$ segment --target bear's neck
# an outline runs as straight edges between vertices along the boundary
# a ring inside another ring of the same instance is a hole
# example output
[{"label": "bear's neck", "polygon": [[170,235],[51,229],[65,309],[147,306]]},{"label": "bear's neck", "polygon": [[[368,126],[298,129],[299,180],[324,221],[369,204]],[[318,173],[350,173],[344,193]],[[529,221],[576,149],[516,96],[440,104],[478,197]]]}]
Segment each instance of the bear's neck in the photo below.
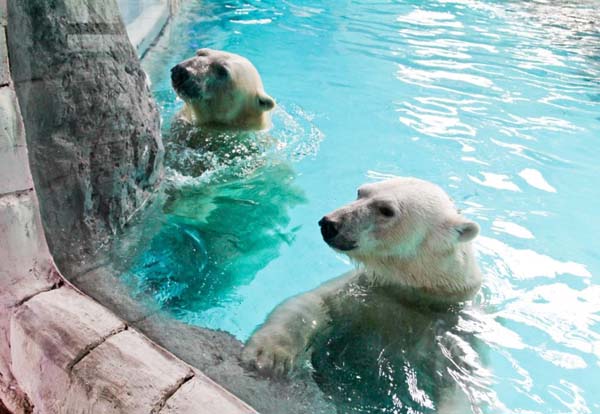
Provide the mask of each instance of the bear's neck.
[{"label": "bear's neck", "polygon": [[265,130],[271,128],[271,119],[268,113],[264,112],[258,114],[248,109],[243,111],[233,120],[226,123],[222,122],[218,122],[195,109],[186,103],[178,116],[182,118],[191,124],[199,127],[203,127],[219,131],[247,131],[245,130],[256,131]]},{"label": "bear's neck", "polygon": [[377,286],[388,287],[408,301],[412,298],[420,302],[443,305],[463,302],[471,299],[477,292],[481,285],[481,275],[475,260],[470,243],[463,243],[456,246],[451,250],[444,252],[421,252],[418,256],[410,257],[385,256],[361,260],[365,273],[373,284]]}]

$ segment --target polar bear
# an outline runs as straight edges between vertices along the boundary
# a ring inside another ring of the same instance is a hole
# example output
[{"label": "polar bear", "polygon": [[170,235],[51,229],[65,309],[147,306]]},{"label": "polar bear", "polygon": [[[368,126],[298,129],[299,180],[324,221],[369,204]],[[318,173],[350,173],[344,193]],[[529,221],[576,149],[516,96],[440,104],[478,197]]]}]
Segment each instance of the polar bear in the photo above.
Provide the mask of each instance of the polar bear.
[{"label": "polar bear", "polygon": [[261,130],[270,127],[270,119],[268,113],[276,106],[273,98],[266,94],[259,73],[249,60],[239,55],[222,51],[205,48],[198,50],[195,56],[176,65],[171,70],[172,85],[177,94],[186,104],[177,117],[192,125],[224,130]]},{"label": "polar bear", "polygon": [[[323,217],[319,222],[323,240],[336,251],[344,254],[359,265],[357,269],[330,281],[313,290],[290,299],[279,305],[248,341],[243,352],[243,361],[264,374],[278,376],[294,369],[309,349],[315,364],[315,354],[342,331],[350,333],[339,348],[345,352],[367,335],[371,344],[376,343],[388,352],[391,348],[411,365],[430,370],[430,382],[435,382],[436,401],[431,403],[440,412],[471,412],[464,409],[468,399],[458,395],[456,383],[448,373],[460,365],[465,372],[477,370],[476,363],[461,361],[466,353],[464,341],[459,340],[460,330],[456,329],[462,305],[473,297],[481,286],[482,278],[470,243],[479,233],[479,226],[460,214],[447,194],[439,187],[427,181],[408,177],[399,177],[380,182],[363,185],[358,190],[357,200],[338,209]],[[375,353],[375,359],[379,359],[384,350],[376,348]],[[376,333],[377,343],[371,339]],[[357,352],[358,358],[365,353]]]},{"label": "polar bear", "polygon": [[265,92],[259,73],[249,60],[236,54],[204,48],[197,51],[195,56],[179,63],[171,69],[171,79],[174,90],[184,102],[184,106],[174,117],[171,123],[169,137],[165,140],[166,152],[165,160],[166,165],[187,176],[198,176],[209,170],[217,170],[222,167],[252,164],[256,157],[265,152],[275,143],[271,136],[264,132],[271,126],[270,112],[275,106],[275,100]]}]

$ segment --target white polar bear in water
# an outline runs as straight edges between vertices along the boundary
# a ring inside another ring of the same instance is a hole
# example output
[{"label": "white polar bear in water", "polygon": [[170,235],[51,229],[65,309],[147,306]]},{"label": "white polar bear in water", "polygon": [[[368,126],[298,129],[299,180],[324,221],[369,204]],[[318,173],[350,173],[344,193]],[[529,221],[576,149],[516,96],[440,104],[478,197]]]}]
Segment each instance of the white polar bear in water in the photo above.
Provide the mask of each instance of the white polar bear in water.
[{"label": "white polar bear in water", "polygon": [[437,394],[435,404],[439,412],[468,412],[456,407],[463,405],[466,399],[455,395],[456,388],[453,378],[437,379],[448,375],[449,366],[472,365],[467,370],[473,371],[474,361],[459,361],[465,354],[464,341],[457,339],[461,330],[452,331],[459,319],[457,311],[462,303],[472,298],[481,286],[482,278],[470,243],[478,234],[479,226],[461,215],[447,194],[439,187],[429,182],[414,178],[396,178],[359,187],[357,200],[334,211],[322,218],[319,223],[323,239],[333,249],[346,255],[359,264],[357,269],[328,282],[313,290],[290,299],[279,305],[246,344],[243,354],[245,363],[268,375],[280,375],[292,370],[309,349],[314,355],[319,337],[327,337],[340,325],[345,324],[355,334],[362,335],[377,331],[382,341],[410,360],[413,366],[420,364],[430,370]]},{"label": "white polar bear in water", "polygon": [[275,100],[265,92],[261,78],[257,70],[248,59],[233,53],[203,48],[198,50],[195,56],[179,63],[171,69],[171,79],[174,90],[185,103],[181,111],[174,116],[166,146],[166,165],[187,176],[198,176],[209,170],[217,170],[224,166],[230,166],[252,164],[257,156],[273,146],[275,142],[269,135],[262,132],[271,126],[270,112],[275,106]]},{"label": "white polar bear in water", "polygon": [[185,102],[185,106],[178,115],[180,119],[192,125],[227,130],[260,130],[268,128],[270,124],[268,112],[275,107],[275,101],[264,90],[261,78],[257,70],[249,60],[236,54],[204,48],[198,50],[195,56],[176,65],[171,70],[171,78],[173,87],[180,98]]}]

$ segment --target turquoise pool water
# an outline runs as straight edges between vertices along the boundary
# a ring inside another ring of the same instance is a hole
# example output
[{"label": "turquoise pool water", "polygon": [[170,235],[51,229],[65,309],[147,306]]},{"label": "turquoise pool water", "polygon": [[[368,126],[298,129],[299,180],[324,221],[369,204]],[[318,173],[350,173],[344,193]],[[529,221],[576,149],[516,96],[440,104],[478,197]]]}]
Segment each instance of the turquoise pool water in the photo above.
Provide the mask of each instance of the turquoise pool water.
[{"label": "turquoise pool water", "polygon": [[[357,185],[392,175],[413,175],[438,183],[449,192],[463,211],[483,227],[476,246],[486,282],[477,300],[482,312],[466,312],[459,327],[477,338],[476,352],[481,356],[481,378],[456,378],[460,384],[474,388],[471,397],[483,412],[542,413],[599,413],[600,409],[600,221],[600,2],[517,2],[464,0],[412,1],[203,1],[189,1],[161,41],[143,60],[163,115],[168,168],[167,202],[147,226],[148,236],[126,277],[139,292],[149,293],[164,310],[187,323],[227,330],[243,341],[277,304],[353,267],[348,261],[325,247],[316,222],[323,214],[353,199]],[[267,91],[279,101],[270,135],[280,142],[257,154],[199,154],[168,144],[169,120],[181,106],[170,86],[169,68],[201,47],[223,49],[245,55],[259,68]],[[385,362],[366,380],[357,379],[356,367],[334,366],[339,386],[323,386],[344,412],[432,412],[426,390],[415,385],[420,373]],[[213,168],[200,176],[190,174],[189,164],[208,157]]]}]

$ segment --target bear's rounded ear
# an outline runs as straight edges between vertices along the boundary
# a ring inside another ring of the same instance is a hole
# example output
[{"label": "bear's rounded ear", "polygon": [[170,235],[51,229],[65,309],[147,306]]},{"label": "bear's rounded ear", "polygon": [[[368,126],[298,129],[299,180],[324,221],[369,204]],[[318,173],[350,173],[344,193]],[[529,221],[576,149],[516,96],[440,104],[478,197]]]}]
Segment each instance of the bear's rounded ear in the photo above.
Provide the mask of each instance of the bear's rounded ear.
[{"label": "bear's rounded ear", "polygon": [[210,49],[206,48],[201,48],[196,51],[196,55],[199,56],[206,56],[210,53]]},{"label": "bear's rounded ear", "polygon": [[265,94],[259,94],[257,95],[257,99],[256,101],[259,108],[263,111],[268,111],[274,108],[275,107],[275,103],[274,99],[269,96]]},{"label": "bear's rounded ear", "polygon": [[478,224],[462,217],[452,224],[452,229],[456,237],[456,241],[460,243],[468,242],[474,239],[479,233],[480,228]]}]

